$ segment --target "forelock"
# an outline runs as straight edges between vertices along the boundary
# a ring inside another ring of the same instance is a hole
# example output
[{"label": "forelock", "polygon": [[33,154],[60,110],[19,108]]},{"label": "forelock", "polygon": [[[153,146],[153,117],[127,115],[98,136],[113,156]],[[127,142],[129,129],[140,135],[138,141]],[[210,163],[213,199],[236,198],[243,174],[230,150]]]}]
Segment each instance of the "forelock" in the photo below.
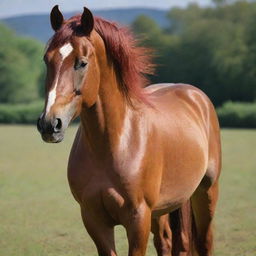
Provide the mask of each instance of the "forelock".
[{"label": "forelock", "polygon": [[80,19],[81,21],[81,15],[76,15],[78,16],[75,16],[66,21],[62,26],[53,36],[49,41],[48,44],[47,50],[53,50],[62,46],[70,42],[73,36],[84,36],[83,32],[82,31],[81,24]]}]

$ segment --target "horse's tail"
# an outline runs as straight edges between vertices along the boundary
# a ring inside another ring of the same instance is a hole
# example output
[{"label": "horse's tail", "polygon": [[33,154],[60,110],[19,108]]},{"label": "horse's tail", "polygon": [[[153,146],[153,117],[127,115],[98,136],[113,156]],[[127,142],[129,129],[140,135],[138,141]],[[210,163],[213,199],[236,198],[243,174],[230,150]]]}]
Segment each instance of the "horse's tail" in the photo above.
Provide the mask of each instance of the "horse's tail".
[{"label": "horse's tail", "polygon": [[187,202],[183,204],[180,208],[169,214],[170,220],[170,225],[172,232],[172,255],[177,256],[179,256],[181,252],[186,252],[186,256],[192,256],[195,249],[194,241],[195,239],[195,225],[194,220],[193,213],[190,200],[187,201]]}]

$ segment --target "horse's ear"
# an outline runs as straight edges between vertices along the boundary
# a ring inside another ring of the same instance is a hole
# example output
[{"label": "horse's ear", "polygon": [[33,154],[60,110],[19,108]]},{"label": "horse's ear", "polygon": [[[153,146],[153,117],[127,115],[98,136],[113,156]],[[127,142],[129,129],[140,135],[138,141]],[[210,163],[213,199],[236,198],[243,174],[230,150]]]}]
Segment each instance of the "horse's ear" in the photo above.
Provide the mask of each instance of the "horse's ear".
[{"label": "horse's ear", "polygon": [[92,31],[94,27],[94,19],[93,15],[89,9],[85,7],[84,6],[84,10],[83,13],[81,17],[81,23],[82,29],[85,34],[86,35],[90,35],[90,34]]},{"label": "horse's ear", "polygon": [[59,30],[62,25],[64,21],[64,20],[63,16],[58,7],[58,5],[55,5],[52,10],[50,16],[51,25],[53,29],[55,32]]}]

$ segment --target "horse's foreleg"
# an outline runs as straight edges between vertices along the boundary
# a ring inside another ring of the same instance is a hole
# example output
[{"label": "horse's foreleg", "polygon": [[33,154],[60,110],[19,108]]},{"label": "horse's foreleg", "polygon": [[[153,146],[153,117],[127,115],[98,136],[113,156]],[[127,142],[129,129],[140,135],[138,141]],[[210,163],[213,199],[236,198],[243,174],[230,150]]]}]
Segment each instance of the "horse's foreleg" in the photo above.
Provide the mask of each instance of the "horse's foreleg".
[{"label": "horse's foreleg", "polygon": [[83,221],[86,229],[90,236],[93,240],[97,248],[99,256],[116,256],[116,253],[114,239],[114,227],[101,215],[99,215],[98,211],[97,213],[93,213],[87,212],[82,206],[81,208],[81,212]]},{"label": "horse's foreleg", "polygon": [[141,204],[138,208],[130,210],[128,210],[128,216],[124,219],[126,219],[124,224],[123,224],[126,230],[129,244],[129,256],[144,256],[146,252],[147,245],[150,231],[151,223],[151,211],[147,205],[145,204]]},{"label": "horse's foreleg", "polygon": [[171,256],[172,244],[172,232],[170,228],[169,219],[169,214],[168,214],[155,218],[152,219],[152,223],[151,230],[154,235],[154,245],[156,249],[157,253],[158,256]]},{"label": "horse's foreleg", "polygon": [[199,186],[197,190],[194,193],[191,199],[192,203],[192,207],[195,220],[196,230],[196,245],[199,256],[212,256],[213,242],[212,225],[214,213],[215,213],[216,204],[218,197],[218,184],[217,182],[209,188]]}]

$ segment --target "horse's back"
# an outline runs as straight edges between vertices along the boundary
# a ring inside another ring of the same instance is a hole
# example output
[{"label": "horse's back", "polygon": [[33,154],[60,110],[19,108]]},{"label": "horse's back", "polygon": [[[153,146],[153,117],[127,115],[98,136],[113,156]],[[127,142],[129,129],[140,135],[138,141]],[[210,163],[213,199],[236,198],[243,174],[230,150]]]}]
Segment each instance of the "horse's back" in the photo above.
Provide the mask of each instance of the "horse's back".
[{"label": "horse's back", "polygon": [[170,115],[177,115],[178,112],[180,117],[175,120],[177,122],[182,119],[182,114],[189,116],[192,122],[195,122],[203,128],[205,133],[209,136],[211,131],[211,125],[215,132],[219,134],[219,125],[216,113],[213,104],[205,93],[199,89],[191,85],[185,84],[163,83],[165,84],[154,84],[144,88],[153,105],[155,109],[165,116],[169,114]]},{"label": "horse's back", "polygon": [[153,103],[158,101],[159,100],[162,102],[166,100],[170,103],[170,98],[173,97],[172,100],[178,100],[182,99],[188,103],[200,104],[204,103],[208,105],[212,105],[211,101],[210,100],[205,93],[198,88],[192,85],[179,83],[164,83],[160,84],[153,84],[145,88],[146,93],[148,94],[151,99]]}]

